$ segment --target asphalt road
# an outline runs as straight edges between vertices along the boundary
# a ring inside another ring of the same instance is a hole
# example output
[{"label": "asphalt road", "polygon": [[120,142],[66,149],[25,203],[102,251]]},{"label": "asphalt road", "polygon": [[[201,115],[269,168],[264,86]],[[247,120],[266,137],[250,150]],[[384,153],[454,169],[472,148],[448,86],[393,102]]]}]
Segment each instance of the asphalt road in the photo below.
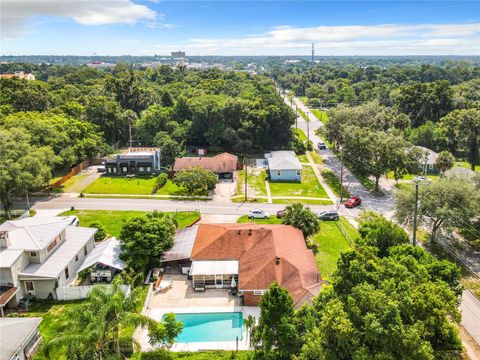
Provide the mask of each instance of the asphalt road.
[{"label": "asphalt road", "polygon": [[478,345],[480,345],[480,301],[472,294],[468,291],[463,291],[462,301],[460,305],[460,310],[462,314],[462,319],[461,323],[465,328]]}]

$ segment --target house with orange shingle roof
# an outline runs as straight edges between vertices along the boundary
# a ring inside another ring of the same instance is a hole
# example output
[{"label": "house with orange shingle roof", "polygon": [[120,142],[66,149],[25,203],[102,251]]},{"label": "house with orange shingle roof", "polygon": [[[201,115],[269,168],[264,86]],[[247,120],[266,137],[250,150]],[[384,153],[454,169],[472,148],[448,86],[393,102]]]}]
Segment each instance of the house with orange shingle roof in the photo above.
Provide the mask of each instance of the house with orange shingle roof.
[{"label": "house with orange shingle roof", "polygon": [[221,179],[233,179],[234,172],[239,169],[238,156],[225,152],[212,157],[204,157],[200,156],[196,157],[188,157],[176,158],[173,168],[174,172],[190,169],[194,167],[200,167],[207,170],[210,170],[216,174]]},{"label": "house with orange shingle roof", "polygon": [[307,248],[301,231],[291,226],[285,225],[237,224],[200,224],[184,230],[180,234],[179,244],[174,244],[173,248],[163,254],[162,259],[165,264],[180,262],[185,270],[189,266],[188,273],[192,280],[192,284],[195,289],[222,288],[238,287],[238,292],[243,298],[244,305],[251,306],[257,305],[265,290],[274,282],[287,289],[292,297],[296,307],[307,301],[320,292],[324,283],[318,271],[313,252]]}]

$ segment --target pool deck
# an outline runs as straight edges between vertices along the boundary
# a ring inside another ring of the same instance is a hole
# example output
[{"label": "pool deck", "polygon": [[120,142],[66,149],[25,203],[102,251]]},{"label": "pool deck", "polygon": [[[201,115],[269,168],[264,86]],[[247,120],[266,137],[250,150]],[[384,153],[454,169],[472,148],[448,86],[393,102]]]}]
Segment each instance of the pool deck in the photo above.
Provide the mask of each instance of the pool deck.
[{"label": "pool deck", "polygon": [[[183,275],[164,275],[164,280],[173,280],[173,288],[148,296],[144,314],[157,321],[161,321],[163,315],[167,313],[198,313],[221,312],[242,312],[244,320],[249,314],[258,319],[260,314],[260,307],[244,306],[240,306],[238,297],[229,295],[227,289],[208,289],[203,292],[194,292],[190,281]],[[171,351],[190,351],[213,350],[235,350],[237,347],[236,341],[224,341],[220,342],[204,342],[176,343],[171,349]],[[153,350],[152,346],[148,343],[148,332],[144,329],[139,329],[135,335],[135,339],[140,345],[143,351],[148,351]],[[238,350],[248,350],[246,329],[243,329],[243,339],[238,341]]]}]

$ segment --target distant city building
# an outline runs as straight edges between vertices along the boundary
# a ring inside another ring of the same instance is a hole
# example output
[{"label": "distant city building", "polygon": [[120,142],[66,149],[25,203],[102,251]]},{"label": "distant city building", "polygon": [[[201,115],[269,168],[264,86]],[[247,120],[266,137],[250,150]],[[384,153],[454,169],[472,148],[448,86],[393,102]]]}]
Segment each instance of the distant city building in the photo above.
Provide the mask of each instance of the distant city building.
[{"label": "distant city building", "polygon": [[137,175],[156,174],[160,172],[160,148],[153,148],[131,147],[126,153],[118,154],[107,160],[105,164],[106,172],[113,175],[122,175],[133,174]]},{"label": "distant city building", "polygon": [[171,52],[171,57],[175,59],[184,58],[186,57],[186,53],[183,51],[175,51]]},{"label": "distant city building", "polygon": [[14,78],[14,77],[31,81],[35,80],[35,76],[31,73],[24,73],[23,71],[19,71],[12,74],[0,74],[0,78]]},{"label": "distant city building", "polygon": [[91,63],[87,64],[88,67],[99,68],[112,68],[116,66],[116,64],[110,63],[106,63],[102,61],[92,61]]}]

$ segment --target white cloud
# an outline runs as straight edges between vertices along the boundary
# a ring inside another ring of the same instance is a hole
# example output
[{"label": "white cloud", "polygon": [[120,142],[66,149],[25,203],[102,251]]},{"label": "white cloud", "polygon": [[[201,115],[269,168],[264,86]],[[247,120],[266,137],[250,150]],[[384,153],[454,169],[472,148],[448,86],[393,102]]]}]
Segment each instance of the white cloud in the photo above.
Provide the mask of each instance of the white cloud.
[{"label": "white cloud", "polygon": [[157,15],[155,11],[144,5],[136,4],[130,0],[1,0],[1,26],[2,38],[14,38],[29,32],[29,23],[34,16],[48,16],[66,18],[70,18],[80,24],[85,25],[126,24],[133,24],[139,21],[144,20],[155,21]]},{"label": "white cloud", "polygon": [[181,48],[186,50],[193,55],[275,55],[300,54],[309,55],[311,43],[315,42],[316,55],[434,55],[438,54],[453,55],[471,55],[480,54],[480,23],[467,23],[465,24],[386,24],[363,26],[356,25],[341,26],[296,27],[284,26],[276,27],[264,34],[257,35],[240,38],[193,38],[185,43],[168,46],[163,45],[158,47],[165,51]]}]

